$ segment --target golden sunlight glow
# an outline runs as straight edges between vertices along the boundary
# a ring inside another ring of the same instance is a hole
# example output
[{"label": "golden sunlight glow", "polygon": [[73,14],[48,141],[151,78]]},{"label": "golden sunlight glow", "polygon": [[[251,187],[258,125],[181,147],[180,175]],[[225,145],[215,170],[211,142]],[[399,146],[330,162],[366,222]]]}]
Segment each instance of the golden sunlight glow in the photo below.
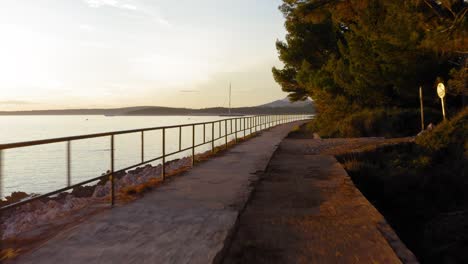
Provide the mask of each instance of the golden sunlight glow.
[{"label": "golden sunlight glow", "polygon": [[[250,105],[263,103],[285,97],[271,76],[271,67],[278,62],[273,42],[283,34],[282,19],[274,4],[261,3],[251,11],[265,16],[257,16],[253,13],[245,20],[232,19],[243,15],[243,9],[229,9],[234,13],[221,15],[216,10],[232,8],[231,4],[223,2],[190,2],[182,11],[171,1],[134,0],[130,2],[121,0],[105,1],[31,1],[4,0],[0,9],[0,110],[18,110],[52,108],[95,107],[111,107],[145,105],[200,107],[219,106],[224,100],[228,83],[232,81],[239,90],[257,92],[246,98],[238,98],[239,104]],[[198,93],[180,94],[182,90],[196,90]],[[197,10],[187,13],[183,10]],[[265,13],[266,6],[270,10]]]}]

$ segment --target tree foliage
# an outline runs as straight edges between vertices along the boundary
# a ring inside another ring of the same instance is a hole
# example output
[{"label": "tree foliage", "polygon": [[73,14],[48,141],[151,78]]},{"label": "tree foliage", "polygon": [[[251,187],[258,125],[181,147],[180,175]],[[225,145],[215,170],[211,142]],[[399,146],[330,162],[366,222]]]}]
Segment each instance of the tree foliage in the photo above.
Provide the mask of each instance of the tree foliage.
[{"label": "tree foliage", "polygon": [[459,96],[466,92],[466,69],[465,62],[468,44],[465,38],[468,23],[466,18],[468,10],[468,4],[462,0],[448,0],[442,1],[426,0],[284,0],[279,10],[284,14],[287,33],[284,41],[277,41],[276,45],[280,59],[284,64],[283,69],[273,68],[273,74],[275,79],[289,95],[291,100],[302,100],[311,96],[314,100],[319,114],[334,119],[341,118],[351,111],[366,109],[397,107],[402,108],[416,108],[419,104],[417,87],[422,86],[426,97],[426,106],[436,106],[438,102],[435,91],[435,83],[438,77],[448,82],[449,93],[453,96]]}]

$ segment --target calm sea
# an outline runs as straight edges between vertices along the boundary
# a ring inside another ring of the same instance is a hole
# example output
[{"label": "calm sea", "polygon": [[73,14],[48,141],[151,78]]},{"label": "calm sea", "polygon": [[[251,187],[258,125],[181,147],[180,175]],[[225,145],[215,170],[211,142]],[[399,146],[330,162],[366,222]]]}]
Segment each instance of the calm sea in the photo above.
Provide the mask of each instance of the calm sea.
[{"label": "calm sea", "polygon": [[[137,117],[117,116],[113,117],[97,116],[0,116],[0,144],[51,138],[81,135],[95,133],[191,123],[219,120],[225,118],[214,116],[147,116]],[[5,150],[3,154],[3,195],[8,195],[14,191],[24,191],[30,193],[41,193],[65,187],[67,183],[66,170],[66,142],[45,145]],[[110,167],[110,137],[73,141],[71,146],[72,174],[72,184],[96,177],[107,171]],[[139,163],[141,159],[141,133],[135,133],[115,136],[115,169],[123,168]],[[146,160],[160,156],[162,152],[162,136],[160,131],[145,132],[145,140],[144,151]],[[177,151],[179,147],[178,135],[179,129],[169,129],[166,133],[166,153]],[[186,148],[192,145],[191,127],[187,127],[182,130],[182,148]],[[203,142],[203,129],[200,125],[196,130],[196,144]],[[197,154],[211,149],[211,144],[197,148]],[[169,160],[191,155],[191,151],[173,156]],[[207,125],[206,141],[211,140],[211,128]],[[215,125],[215,138],[219,136],[219,130]],[[215,145],[220,145],[224,143],[221,139]],[[224,124],[222,128],[224,134]]]}]

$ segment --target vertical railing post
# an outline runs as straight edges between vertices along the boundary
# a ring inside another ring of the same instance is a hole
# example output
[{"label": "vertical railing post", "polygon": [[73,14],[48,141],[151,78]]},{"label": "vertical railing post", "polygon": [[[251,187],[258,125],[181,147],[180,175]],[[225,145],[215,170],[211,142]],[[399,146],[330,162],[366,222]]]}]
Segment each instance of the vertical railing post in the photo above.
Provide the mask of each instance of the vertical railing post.
[{"label": "vertical railing post", "polygon": [[253,116],[249,118],[249,122],[250,134],[252,134],[254,129],[253,126],[253,122],[254,124],[253,119],[254,121],[254,116]]},{"label": "vertical railing post", "polygon": [[257,116],[254,116],[252,121],[253,123],[253,128],[255,134],[257,132],[256,127],[256,122]]},{"label": "vertical railing post", "polygon": [[68,188],[71,184],[71,141],[67,141],[67,174],[67,186]]},{"label": "vertical railing post", "polygon": [[161,173],[162,179],[164,182],[166,175],[165,171],[166,159],[165,161],[166,155],[166,132],[165,128],[162,128],[162,158]]},{"label": "vertical railing post", "polygon": [[215,143],[214,130],[214,126],[215,122],[213,122],[212,125],[212,138],[211,136],[212,143],[211,141],[212,145],[212,153],[214,153]]},{"label": "vertical railing post", "polygon": [[252,119],[252,130],[254,134],[255,132],[255,124],[256,116],[253,116]]},{"label": "vertical railing post", "polygon": [[141,131],[141,161],[143,164],[144,160],[144,143],[145,145],[144,138],[144,131]]},{"label": "vertical railing post", "polygon": [[114,184],[115,180],[114,170],[114,156],[114,151],[115,147],[114,142],[114,135],[111,135],[111,171],[110,178],[111,184],[110,182],[111,188],[111,206],[113,207],[115,203],[115,193]]},{"label": "vertical railing post", "polygon": [[203,142],[205,145],[206,141],[206,125],[204,122],[203,127]]},{"label": "vertical railing post", "polygon": [[3,176],[4,172],[3,167],[4,169],[3,151],[4,150],[0,149],[0,200],[3,196]]},{"label": "vertical railing post", "polygon": [[254,133],[254,119],[255,117],[254,116],[250,118],[250,126],[251,134]]},{"label": "vertical railing post", "polygon": [[246,136],[246,118],[245,117],[241,118],[243,119],[243,128],[244,140]]},{"label": "vertical railing post", "polygon": [[192,168],[195,164],[195,125],[192,125],[192,133],[193,131],[192,136]]},{"label": "vertical railing post", "polygon": [[179,151],[183,150],[182,149],[182,126],[179,126]]},{"label": "vertical railing post", "polygon": [[228,146],[228,142],[227,127],[227,120],[225,120],[225,146],[226,150]]},{"label": "vertical railing post", "polygon": [[235,142],[237,143],[238,142],[237,133],[238,132],[237,128],[238,118],[236,118],[235,121]]}]

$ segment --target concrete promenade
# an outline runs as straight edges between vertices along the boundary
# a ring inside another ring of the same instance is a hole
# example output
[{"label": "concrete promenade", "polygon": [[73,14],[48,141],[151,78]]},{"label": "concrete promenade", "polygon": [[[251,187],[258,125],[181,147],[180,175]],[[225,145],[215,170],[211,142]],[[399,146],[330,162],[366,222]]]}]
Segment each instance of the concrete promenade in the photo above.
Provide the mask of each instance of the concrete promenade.
[{"label": "concrete promenade", "polygon": [[87,264],[98,263],[211,263],[219,260],[219,256],[228,235],[232,233],[239,213],[246,203],[252,189],[251,182],[257,179],[259,173],[265,170],[272,155],[280,142],[294,126],[303,123],[299,121],[293,123],[282,125],[263,132],[260,136],[235,146],[220,156],[199,164],[183,175],[175,177],[137,201],[101,213],[72,228],[62,232],[36,249],[16,259],[14,263],[83,263]]},{"label": "concrete promenade", "polygon": [[297,263],[417,263],[415,256],[408,250],[382,216],[354,185],[347,173],[333,155],[349,152],[361,147],[384,144],[388,144],[388,140],[381,138],[343,139],[288,139],[283,140],[256,187],[252,197],[240,218],[237,231],[224,263],[250,263],[254,264]]}]

